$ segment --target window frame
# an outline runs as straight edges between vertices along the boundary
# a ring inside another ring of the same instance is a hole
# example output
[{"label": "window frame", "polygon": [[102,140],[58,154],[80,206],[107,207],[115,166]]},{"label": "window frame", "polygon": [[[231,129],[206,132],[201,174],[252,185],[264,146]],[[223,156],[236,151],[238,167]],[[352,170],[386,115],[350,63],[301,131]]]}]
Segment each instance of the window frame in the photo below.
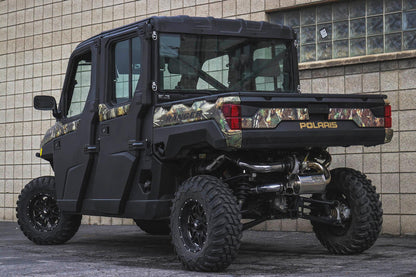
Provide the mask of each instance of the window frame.
[{"label": "window frame", "polygon": [[[156,83],[158,84],[158,88],[155,92],[159,95],[175,95],[182,94],[182,97],[185,98],[197,97],[203,95],[212,95],[224,93],[228,93],[234,91],[239,91],[238,89],[232,90],[221,91],[209,90],[197,90],[197,89],[188,91],[170,90],[162,89],[163,79],[161,78],[159,70],[160,70],[160,37],[164,34],[172,35],[173,34],[180,35],[184,34],[189,35],[201,36],[224,37],[228,36],[221,34],[214,34],[192,33],[170,32],[163,31],[158,34],[159,38],[154,45],[154,51],[156,58],[154,62],[154,72]],[[269,93],[297,92],[298,83],[298,76],[293,68],[296,64],[296,69],[297,67],[296,49],[293,40],[277,38],[258,37],[244,36],[238,36],[237,34],[236,38],[250,39],[257,40],[261,39],[274,40],[280,40],[286,46],[286,50],[289,54],[287,57],[287,62],[289,63],[290,73],[289,77],[287,81],[288,89],[287,91],[278,92],[274,91],[265,91]],[[263,90],[251,90],[249,91],[242,91],[249,93],[257,93]]]},{"label": "window frame", "polygon": [[132,58],[132,39],[138,38],[140,46],[139,54],[141,58],[141,67],[144,62],[144,53],[143,55],[144,47],[144,41],[143,37],[137,31],[137,29],[131,29],[121,34],[117,34],[115,38],[111,36],[106,44],[106,51],[107,55],[103,57],[105,59],[107,56],[106,69],[106,74],[105,89],[104,91],[105,95],[103,101],[110,106],[114,107],[123,106],[127,104],[131,103],[134,96],[143,81],[142,79],[143,73],[141,70],[140,75],[135,88],[133,90],[132,77],[132,67],[129,68],[129,97],[127,101],[117,103],[116,98],[116,89],[115,83],[113,78],[115,70],[115,54],[114,50],[117,43],[122,42],[128,40],[130,49],[129,54],[129,61],[131,64]]},{"label": "window frame", "polygon": [[[66,122],[67,121],[71,121],[80,117],[84,112],[89,96],[90,96],[93,85],[92,83],[94,71],[95,71],[93,59],[93,51],[89,48],[79,50],[79,51],[73,53],[70,59],[66,76],[67,76],[65,80],[63,92],[62,92],[59,104],[59,110],[62,115],[62,121]],[[88,54],[89,54],[91,61],[91,65],[90,82],[89,91],[82,110],[79,114],[68,117],[68,114],[71,101],[69,99],[70,93],[72,98],[75,86],[71,87],[72,82],[74,79],[77,72],[78,67],[78,63]]]}]

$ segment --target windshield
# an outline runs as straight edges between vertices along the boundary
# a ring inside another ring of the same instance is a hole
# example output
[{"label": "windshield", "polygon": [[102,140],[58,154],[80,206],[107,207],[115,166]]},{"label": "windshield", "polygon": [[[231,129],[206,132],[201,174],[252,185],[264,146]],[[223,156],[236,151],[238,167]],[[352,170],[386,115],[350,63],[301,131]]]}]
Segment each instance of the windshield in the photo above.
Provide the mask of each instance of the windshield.
[{"label": "windshield", "polygon": [[236,37],[214,36],[187,34],[161,34],[159,50],[159,83],[162,91],[191,92],[205,91],[212,92],[237,91],[267,91],[280,92],[293,91],[291,74],[290,57],[288,49],[289,41],[274,39],[242,38]]}]

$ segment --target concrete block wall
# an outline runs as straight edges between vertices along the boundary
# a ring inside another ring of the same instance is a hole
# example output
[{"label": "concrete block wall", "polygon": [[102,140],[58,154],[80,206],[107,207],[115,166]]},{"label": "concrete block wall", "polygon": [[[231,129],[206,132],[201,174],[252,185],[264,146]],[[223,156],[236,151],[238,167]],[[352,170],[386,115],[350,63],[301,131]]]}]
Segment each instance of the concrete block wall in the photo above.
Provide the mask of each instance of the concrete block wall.
[{"label": "concrete block wall", "polygon": [[[354,146],[346,148],[329,148],[333,158],[332,168],[341,167],[350,167],[363,172],[371,179],[381,196],[384,214],[383,232],[393,234],[408,234],[415,233],[416,227],[416,125],[415,119],[416,105],[416,58],[407,58],[349,65],[343,65],[342,59],[338,62],[340,66],[329,67],[314,69],[307,69],[301,71],[301,87],[303,93],[337,93],[341,94],[356,93],[379,93],[387,95],[392,107],[393,128],[395,132],[392,141],[388,144],[372,147]],[[307,65],[301,67],[306,69]]]},{"label": "concrete block wall", "polygon": [[[54,122],[49,112],[35,111],[32,107],[33,96],[40,94],[52,95],[58,98],[65,74],[68,57],[79,42],[104,31],[155,15],[169,16],[174,15],[208,16],[254,20],[267,20],[267,11],[329,1],[295,0],[138,0],[96,0],[92,1],[72,0],[0,0],[0,220],[15,221],[15,205],[18,195],[25,184],[35,177],[53,174],[48,164],[35,157],[35,152],[39,151],[40,140],[45,132]],[[382,193],[385,209],[385,217],[384,232],[396,234],[403,233],[416,233],[415,164],[415,101],[412,95],[416,92],[414,59],[406,59],[394,61],[360,64],[352,66],[333,66],[328,68],[312,69],[304,68],[301,73],[301,82],[303,91],[344,93],[367,92],[375,93],[386,92],[393,106],[394,128],[401,130],[394,135],[393,143],[380,147],[368,148],[358,147],[330,149],[334,156],[334,166],[349,166],[365,171]],[[275,220],[260,225],[256,229],[311,231],[309,222],[301,220]],[[82,223],[93,224],[132,224],[131,220],[101,217],[89,217],[85,216]]]}]

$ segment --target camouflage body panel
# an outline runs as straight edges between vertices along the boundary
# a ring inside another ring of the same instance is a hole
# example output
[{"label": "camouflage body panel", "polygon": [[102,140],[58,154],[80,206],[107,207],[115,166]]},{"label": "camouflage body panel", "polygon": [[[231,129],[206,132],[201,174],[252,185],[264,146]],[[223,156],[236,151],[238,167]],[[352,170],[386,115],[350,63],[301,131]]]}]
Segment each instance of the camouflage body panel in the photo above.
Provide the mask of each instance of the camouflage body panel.
[{"label": "camouflage body panel", "polygon": [[384,127],[384,118],[379,118],[374,116],[374,115],[370,109],[350,108],[329,108],[328,120],[352,120],[360,127]]},{"label": "camouflage body panel", "polygon": [[276,128],[278,124],[282,121],[297,120],[309,120],[308,108],[264,108],[258,110],[254,116],[245,118],[242,118],[242,129],[249,129],[256,128],[254,129],[271,128]]},{"label": "camouflage body panel", "polygon": [[182,104],[173,105],[169,110],[159,107],[155,109],[153,120],[153,128],[162,127],[187,123],[208,120],[215,120],[226,138],[227,146],[235,148],[241,148],[242,138],[242,130],[231,130],[221,110],[222,105],[226,103],[229,104],[240,104],[240,98],[236,96],[232,97],[228,97],[218,98],[215,103],[211,103],[204,100],[195,102],[190,106]]},{"label": "camouflage body panel", "polygon": [[46,143],[56,138],[67,134],[73,132],[77,130],[79,126],[80,120],[78,120],[65,124],[59,123],[61,122],[56,122],[52,127],[48,129],[43,139],[42,139],[40,147],[42,148]]},{"label": "camouflage body panel", "polygon": [[122,116],[127,115],[128,112],[130,107],[130,104],[128,104],[118,107],[110,108],[105,104],[99,104],[99,121],[104,121],[118,117]]}]

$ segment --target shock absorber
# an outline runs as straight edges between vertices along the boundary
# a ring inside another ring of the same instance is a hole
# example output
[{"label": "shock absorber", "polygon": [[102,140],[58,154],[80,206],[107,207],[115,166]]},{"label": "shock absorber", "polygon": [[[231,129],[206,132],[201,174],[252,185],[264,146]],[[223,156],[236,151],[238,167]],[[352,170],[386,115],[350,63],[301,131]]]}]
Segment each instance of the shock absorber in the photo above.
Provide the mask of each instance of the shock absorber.
[{"label": "shock absorber", "polygon": [[240,210],[241,210],[249,193],[250,189],[250,188],[247,183],[243,183],[237,188],[236,195],[238,202]]}]

